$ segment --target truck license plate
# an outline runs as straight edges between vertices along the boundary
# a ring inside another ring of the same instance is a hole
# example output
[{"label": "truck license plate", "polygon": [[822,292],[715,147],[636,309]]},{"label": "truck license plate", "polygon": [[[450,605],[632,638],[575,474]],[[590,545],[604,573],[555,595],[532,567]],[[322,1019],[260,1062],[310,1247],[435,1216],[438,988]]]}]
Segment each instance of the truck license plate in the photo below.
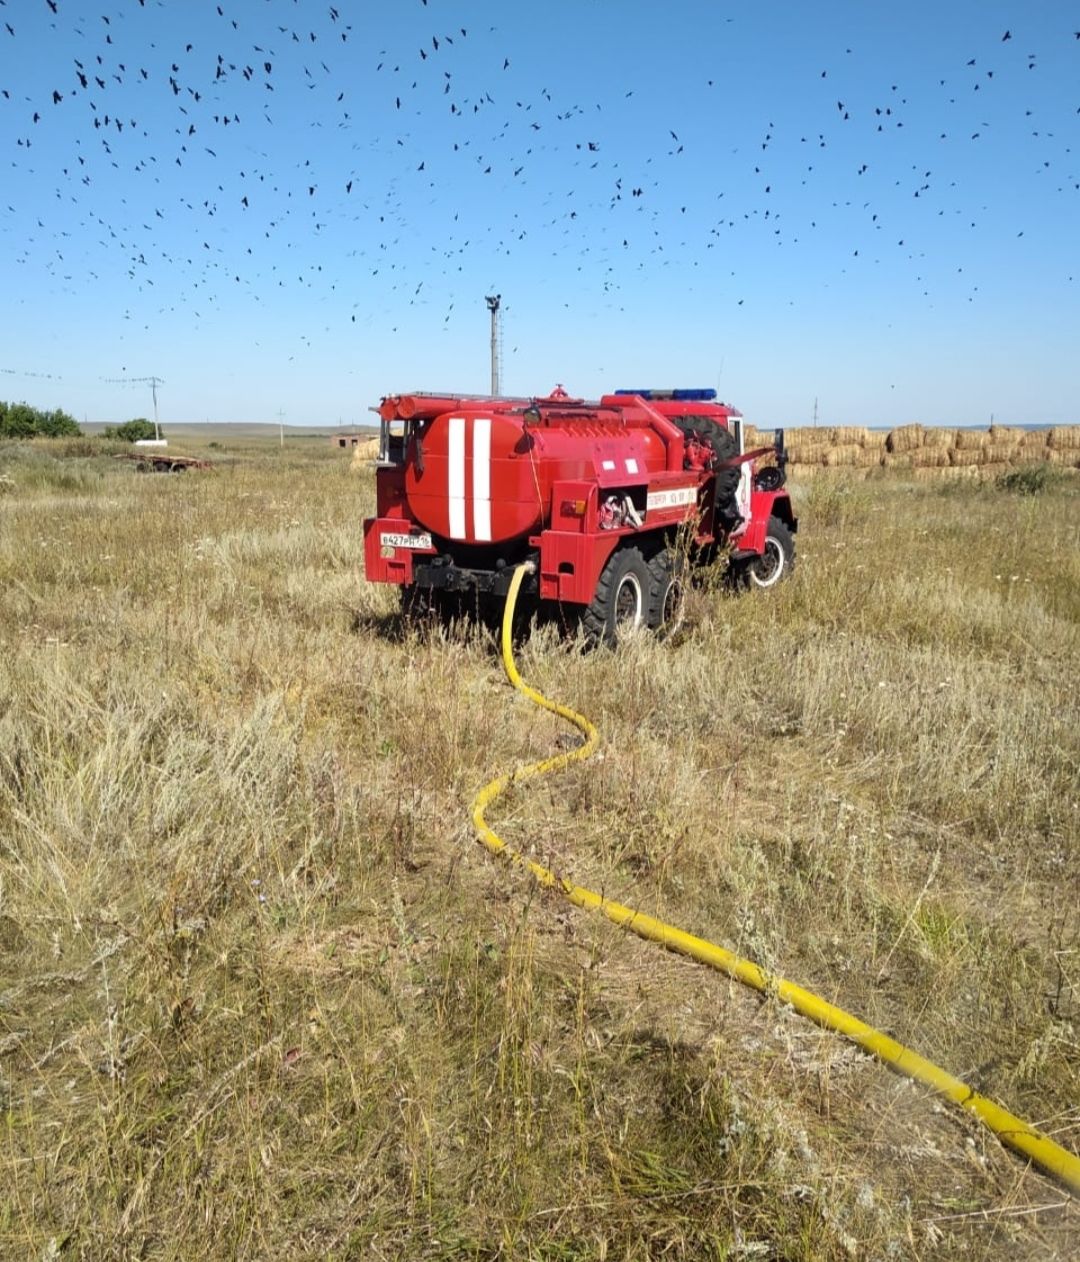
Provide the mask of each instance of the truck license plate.
[{"label": "truck license plate", "polygon": [[430,533],[409,534],[405,533],[395,533],[385,532],[380,535],[380,541],[383,547],[414,549],[427,549],[433,547]]}]

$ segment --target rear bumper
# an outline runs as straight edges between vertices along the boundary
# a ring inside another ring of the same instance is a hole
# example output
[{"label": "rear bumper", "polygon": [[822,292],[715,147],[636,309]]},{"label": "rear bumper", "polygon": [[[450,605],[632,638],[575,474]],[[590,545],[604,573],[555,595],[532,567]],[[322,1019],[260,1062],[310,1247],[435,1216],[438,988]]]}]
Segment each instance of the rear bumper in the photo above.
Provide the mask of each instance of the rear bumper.
[{"label": "rear bumper", "polygon": [[436,589],[451,592],[475,592],[500,597],[507,595],[515,567],[526,558],[536,562],[536,574],[525,580],[524,591],[534,591],[541,599],[573,604],[587,604],[592,598],[600,571],[625,532],[604,532],[597,536],[571,531],[549,531],[504,545],[461,547],[433,537],[414,523],[400,517],[368,518],[364,523],[365,574],[369,581]]},{"label": "rear bumper", "polygon": [[[458,565],[448,556],[438,556],[432,559],[415,559],[413,566],[413,582],[416,586],[450,592],[474,592],[504,598],[508,593],[516,566],[502,565],[492,570],[468,568]],[[536,589],[535,579],[526,577],[524,588],[527,591]]]},{"label": "rear bumper", "polygon": [[408,521],[398,517],[367,518],[364,523],[364,557],[366,578],[370,581],[407,585],[413,582],[414,565],[417,560],[435,555],[436,550],[430,535]]}]

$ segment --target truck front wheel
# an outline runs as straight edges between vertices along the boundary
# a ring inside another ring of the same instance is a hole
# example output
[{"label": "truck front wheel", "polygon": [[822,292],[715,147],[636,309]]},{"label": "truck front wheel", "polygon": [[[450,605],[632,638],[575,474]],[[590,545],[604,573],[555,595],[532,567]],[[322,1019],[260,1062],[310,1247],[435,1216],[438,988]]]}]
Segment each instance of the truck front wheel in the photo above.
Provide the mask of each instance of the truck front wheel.
[{"label": "truck front wheel", "polygon": [[623,632],[646,624],[649,620],[651,581],[649,567],[637,547],[624,546],[616,549],[602,571],[592,600],[583,613],[582,625],[588,637],[595,642],[614,647]]},{"label": "truck front wheel", "polygon": [[763,554],[747,564],[747,576],[753,585],[763,588],[771,587],[788,575],[795,565],[795,540],[786,523],[776,516],[771,516],[768,523]]}]

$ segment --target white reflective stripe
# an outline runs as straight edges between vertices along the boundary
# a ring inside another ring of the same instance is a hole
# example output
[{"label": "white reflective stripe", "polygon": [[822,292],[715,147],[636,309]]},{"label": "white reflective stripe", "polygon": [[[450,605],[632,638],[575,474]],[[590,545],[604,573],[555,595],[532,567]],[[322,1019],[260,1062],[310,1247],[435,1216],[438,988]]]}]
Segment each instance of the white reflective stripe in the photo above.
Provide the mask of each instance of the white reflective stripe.
[{"label": "white reflective stripe", "polygon": [[490,500],[491,466],[490,455],[491,419],[477,417],[473,422],[473,465],[472,470],[473,526],[475,540],[479,542],[491,542],[491,504]]},{"label": "white reflective stripe", "polygon": [[449,531],[451,538],[464,539],[466,534],[465,525],[465,417],[451,417],[449,421],[448,450],[448,477]]},{"label": "white reflective stripe", "polygon": [[625,463],[626,471],[630,474],[637,474],[639,470],[636,459],[630,458],[626,458]]}]

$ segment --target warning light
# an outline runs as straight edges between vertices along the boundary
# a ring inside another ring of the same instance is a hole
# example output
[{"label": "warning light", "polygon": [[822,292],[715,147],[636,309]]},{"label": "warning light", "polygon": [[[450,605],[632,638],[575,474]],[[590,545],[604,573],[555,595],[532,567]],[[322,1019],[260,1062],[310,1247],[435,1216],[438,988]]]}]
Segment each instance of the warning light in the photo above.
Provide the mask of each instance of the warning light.
[{"label": "warning light", "polygon": [[716,399],[717,393],[715,389],[707,388],[691,388],[657,389],[653,388],[637,390],[625,389],[619,389],[613,392],[617,395],[636,395],[648,401],[670,400],[683,401],[710,401]]}]

